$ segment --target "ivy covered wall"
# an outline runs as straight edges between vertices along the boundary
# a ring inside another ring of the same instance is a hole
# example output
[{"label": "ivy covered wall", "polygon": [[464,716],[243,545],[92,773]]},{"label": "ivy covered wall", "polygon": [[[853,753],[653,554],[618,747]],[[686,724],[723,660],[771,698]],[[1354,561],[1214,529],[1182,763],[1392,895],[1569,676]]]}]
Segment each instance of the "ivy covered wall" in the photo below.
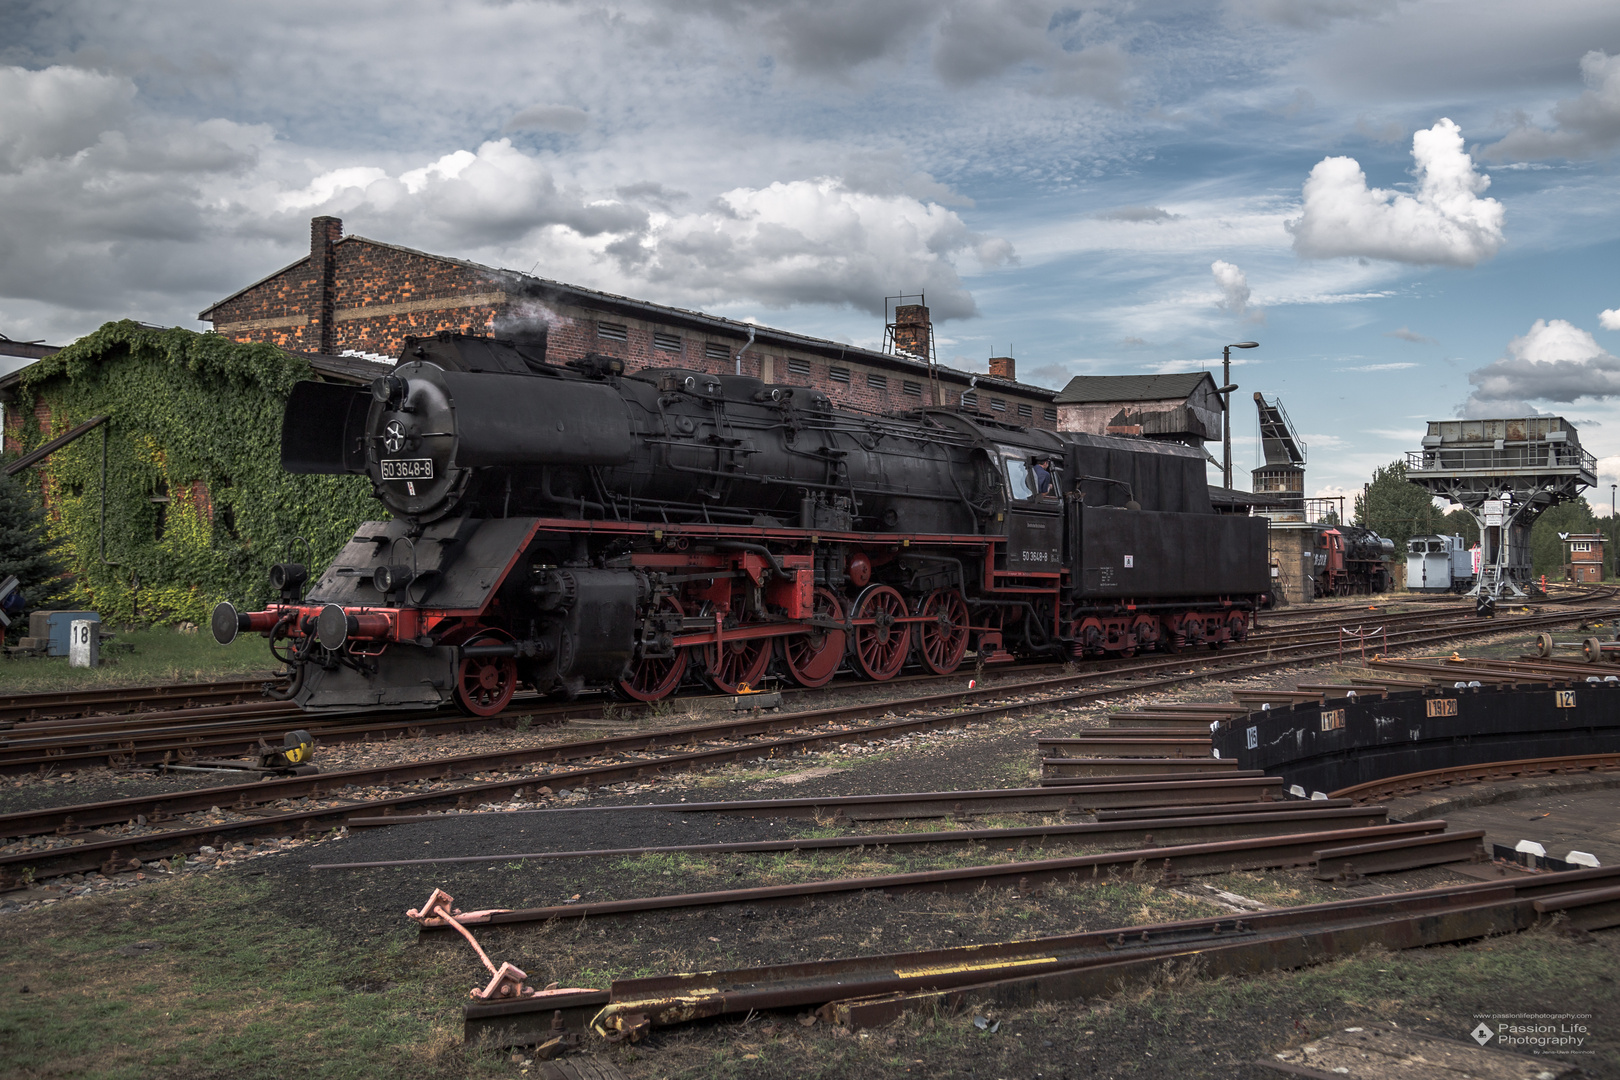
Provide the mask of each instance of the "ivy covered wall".
[{"label": "ivy covered wall", "polygon": [[[106,413],[105,531],[101,530],[103,431],[92,431],[20,476],[42,498],[73,582],[67,604],[96,610],[109,622],[204,622],[219,599],[259,606],[272,597],[266,574],[271,563],[293,560],[321,568],[336,555],[360,521],[386,517],[363,476],[294,476],[280,469],[280,431],[284,402],[294,382],[316,376],[306,360],[265,344],[243,343],[181,329],[152,329],[128,321],[112,323],[25,369],[7,410],[6,441],[25,452],[95,416]],[[49,409],[49,430],[40,430],[39,405]]]}]

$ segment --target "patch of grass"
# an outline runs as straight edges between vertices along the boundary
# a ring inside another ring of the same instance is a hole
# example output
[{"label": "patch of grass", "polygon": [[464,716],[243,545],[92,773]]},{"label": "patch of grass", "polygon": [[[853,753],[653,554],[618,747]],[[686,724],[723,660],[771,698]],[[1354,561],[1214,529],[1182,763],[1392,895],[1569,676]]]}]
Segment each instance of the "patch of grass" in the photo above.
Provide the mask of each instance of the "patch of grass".
[{"label": "patch of grass", "polygon": [[1283,873],[1255,871],[1239,871],[1226,874],[1200,877],[1198,882],[1274,907],[1289,907],[1322,903],[1346,899],[1346,894],[1328,883],[1317,881],[1301,873]]},{"label": "patch of grass", "polygon": [[66,657],[0,659],[0,685],[6,693],[38,692],[216,681],[266,676],[277,667],[263,639],[255,634],[242,635],[229,646],[220,646],[206,630],[184,634],[171,629],[156,628],[119,633],[115,641],[134,645],[133,652],[104,653],[102,666],[95,669],[69,669]]},{"label": "patch of grass", "polygon": [[417,949],[410,929],[368,942],[340,940],[324,930],[292,924],[263,904],[270,885],[239,875],[197,875],[117,895],[0,919],[0,981],[7,995],[0,1026],[9,1075],[82,1077],[104,1080],[207,1075],[269,1080],[307,1071],[314,1062],[328,1078],[490,1076],[502,1073],[496,1058],[460,1046],[459,990],[478,977],[477,962],[449,949]]}]

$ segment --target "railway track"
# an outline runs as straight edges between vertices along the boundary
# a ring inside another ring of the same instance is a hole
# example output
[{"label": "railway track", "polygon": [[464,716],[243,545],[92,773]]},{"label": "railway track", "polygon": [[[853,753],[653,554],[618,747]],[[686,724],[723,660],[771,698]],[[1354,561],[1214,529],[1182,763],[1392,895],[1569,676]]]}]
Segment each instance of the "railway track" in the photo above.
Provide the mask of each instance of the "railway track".
[{"label": "railway track", "polygon": [[[965,705],[1027,695],[1039,696],[1013,705],[980,708],[975,715],[1002,715],[1014,711],[1065,706],[1120,692],[1137,692],[1232,674],[1243,674],[1296,663],[1320,642],[1304,642],[1203,656],[1205,670],[1182,673],[1189,661],[1181,657],[1147,660],[1103,671],[1096,670],[901,700],[859,704],[571,742],[534,748],[465,756],[417,766],[396,765],[253,783],[250,788],[257,802],[303,797],[348,783],[357,786],[382,782],[399,782],[494,769],[501,770],[541,762],[555,764],[587,757],[719,739],[729,740],[793,728],[855,723],[891,712],[959,709]],[[183,811],[176,806],[194,806],[204,797],[236,788],[220,788],[165,797],[120,801],[157,820]],[[81,827],[126,818],[108,818],[85,811],[76,819]],[[1111,676],[1147,676],[1147,680],[1114,686]],[[926,718],[937,722],[971,715],[955,711]],[[0,835],[12,835],[10,819],[0,816]],[[1244,657],[1263,653],[1265,660],[1244,662]],[[1098,682],[1109,684],[1093,689],[1079,689]],[[566,778],[578,782],[577,771]]]},{"label": "railway track", "polygon": [[0,727],[49,719],[109,714],[122,715],[161,710],[186,709],[263,700],[263,686],[275,680],[268,673],[260,678],[206,683],[179,684],[19,694],[0,697]]},{"label": "railway track", "polygon": [[[288,704],[262,701],[262,687],[276,678],[268,673],[256,678],[218,682],[124,687],[94,690],[29,693],[0,697],[0,731],[11,725],[66,719],[83,719],[110,725],[119,718],[138,719],[142,713],[175,712],[219,706],[253,704],[278,707],[276,711],[294,714],[298,711]],[[1356,604],[1346,604],[1300,616],[1266,612],[1261,615],[1251,639],[1290,635],[1302,629],[1318,628],[1326,632],[1353,615],[1360,617],[1365,609]],[[1452,597],[1402,596],[1398,601],[1379,604],[1378,619],[1433,618],[1435,612],[1422,610],[1438,604],[1465,609],[1465,602]],[[1613,586],[1598,586],[1537,601],[1540,606],[1590,603],[1615,596],[1620,590]],[[892,682],[931,680],[933,676],[919,675],[899,677]],[[1398,604],[1422,605],[1417,611],[1387,610]]]},{"label": "railway track", "polygon": [[1530,778],[1620,770],[1620,753],[1594,753],[1562,756],[1513,760],[1430,770],[1391,777],[1342,789],[1332,793],[1332,798],[1347,798],[1359,803],[1398,798],[1440,788],[1487,783],[1497,783]]},{"label": "railway track", "polygon": [[[29,693],[0,697],[0,731],[7,726],[73,719],[113,726],[120,720],[142,720],[142,713],[171,713],[218,706],[253,704],[275,707],[276,712],[298,713],[290,704],[263,701],[262,688],[276,679],[269,672],[258,678],[220,682],[129,687],[80,691]],[[1310,614],[1307,618],[1283,619],[1265,612],[1250,639],[1259,639],[1290,634],[1307,627],[1317,627],[1326,632],[1359,607]],[[892,683],[931,681],[936,676],[918,674],[898,677]],[[1389,612],[1389,618],[1433,617],[1433,612]],[[841,685],[863,686],[871,684],[848,680]],[[1055,664],[1018,665],[1022,667],[1051,667]],[[533,703],[520,701],[521,708]]]},{"label": "railway track", "polygon": [[608,990],[558,990],[516,1000],[474,1000],[464,1008],[466,1038],[492,1037],[502,1045],[522,1045],[553,1037],[556,1030],[590,1030],[613,1039],[639,1039],[653,1027],[752,1011],[813,1009],[821,1019],[853,1029],[883,1025],[912,1010],[953,1013],[969,1005],[1014,1007],[1036,1000],[1099,999],[1152,983],[1170,964],[1196,962],[1205,978],[1298,968],[1375,946],[1397,951],[1522,931],[1557,919],[1584,931],[1620,924],[1620,872],[1607,868],[1538,875],[1217,917],[944,949],[616,980]]},{"label": "railway track", "polygon": [[[1069,707],[1121,693],[1138,693],[1209,679],[1256,673],[1322,657],[1322,643],[1300,642],[1237,653],[1202,655],[1203,669],[1190,671],[1187,657],[1171,657],[1114,669],[898,701],[843,706],[800,713],[765,716],[406,765],[395,765],[0,816],[0,836],[24,837],[55,833],[64,845],[0,855],[0,874],[19,875],[27,868],[38,878],[190,853],[206,843],[263,836],[310,835],[344,824],[349,818],[447,807],[466,808],[515,797],[540,787],[592,787],[747,759],[777,757],[841,743],[875,740],[1035,710]],[[524,773],[364,801],[343,801],[343,793],[356,787],[429,781],[440,783],[520,769]],[[535,766],[713,742],[722,743],[679,753],[614,761],[566,771],[529,771]],[[1411,644],[1502,631],[1503,623],[1458,628],[1396,631],[1391,644]],[[184,813],[225,807],[240,820],[147,832]],[[273,802],[315,798],[340,799],[336,804],[278,812],[261,809]],[[1570,619],[1576,612],[1515,619],[1514,627],[1524,629]],[[910,710],[921,715],[864,723],[884,714]],[[1008,703],[976,704],[1008,695],[1031,695]],[[1100,686],[1088,684],[1128,675],[1133,681]],[[116,835],[86,833],[106,826],[126,830]],[[757,736],[797,729],[804,733],[761,739]]]},{"label": "railway track", "polygon": [[[302,714],[284,703],[234,705],[180,712],[151,713],[105,720],[96,717],[29,723],[0,734],[0,772],[18,773],[40,769],[64,770],[95,766],[188,765],[202,758],[250,756],[263,739],[279,740],[291,722],[311,732],[321,744],[512,726],[526,720],[535,726],[602,717],[611,708],[616,716],[632,720],[657,713],[656,706],[599,702],[555,703],[532,699],[520,702],[496,717],[480,718],[445,712],[390,712],[334,715]],[[1299,652],[1312,646],[1343,648],[1336,619],[1314,632],[1269,632],[1219,654],[1223,659]],[[1185,665],[1190,658],[1213,655],[1188,653],[1177,656],[1152,656],[1087,664],[1084,676],[1101,680]],[[1394,616],[1379,621],[1386,633],[1375,644],[1394,639],[1387,632],[1455,621],[1445,614],[1430,611]],[[961,673],[946,677],[918,675],[882,684],[848,683],[837,688],[870,690],[875,686],[921,686],[960,683]],[[1058,665],[1046,664],[1021,669],[1026,672],[1055,671]],[[1018,684],[1000,683],[1008,693],[1021,692]]]}]

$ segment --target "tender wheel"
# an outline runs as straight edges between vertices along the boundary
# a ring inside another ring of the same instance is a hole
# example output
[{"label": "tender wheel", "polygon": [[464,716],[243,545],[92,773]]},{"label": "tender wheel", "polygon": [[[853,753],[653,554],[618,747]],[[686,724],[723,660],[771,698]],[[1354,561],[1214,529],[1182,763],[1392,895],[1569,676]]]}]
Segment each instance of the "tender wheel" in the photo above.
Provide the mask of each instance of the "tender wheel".
[{"label": "tender wheel", "polygon": [[[510,701],[515,691],[518,679],[516,661],[510,657],[474,657],[463,658],[459,663],[457,683],[454,694],[455,702],[461,710],[475,716],[492,716],[502,711]],[[469,640],[468,645],[500,643],[502,638],[492,635],[482,635]]]},{"label": "tender wheel", "polygon": [[[728,639],[723,638],[718,652],[713,644],[703,647],[703,679],[716,693],[733,694],[741,692],[744,687],[753,689],[768,669],[772,651],[770,638]],[[732,630],[749,625],[747,621],[733,622],[729,620],[725,630]]]},{"label": "tender wheel", "polygon": [[1132,623],[1131,632],[1137,643],[1137,651],[1144,652],[1149,652],[1157,648],[1160,640],[1159,625],[1153,616],[1138,615]]},{"label": "tender wheel", "polygon": [[1163,620],[1160,647],[1165,653],[1174,654],[1180,653],[1187,643],[1184,628],[1185,624],[1183,616],[1172,615]]},{"label": "tender wheel", "polygon": [[[832,679],[842,662],[847,646],[848,632],[842,629],[827,629],[818,627],[805,634],[780,638],[782,658],[791,677],[800,686],[811,688],[823,686]],[[843,605],[835,594],[826,587],[817,587],[814,594],[814,610],[817,617],[841,621],[845,618]]]},{"label": "tender wheel", "polygon": [[[657,701],[675,692],[681,684],[689,664],[689,649],[676,649],[673,656],[639,658],[634,664],[630,678],[617,681],[617,689],[621,695],[632,700],[647,702]],[[659,614],[684,615],[684,610],[678,601],[665,595],[659,606]]]},{"label": "tender wheel", "polygon": [[907,658],[911,641],[910,624],[896,621],[906,617],[906,604],[897,590],[885,585],[872,585],[860,594],[851,611],[854,620],[873,619],[873,624],[854,627],[851,649],[857,670],[866,677],[878,681],[886,681],[899,673]]},{"label": "tender wheel", "polygon": [[1231,641],[1240,643],[1246,641],[1248,630],[1248,621],[1245,615],[1236,613],[1229,616],[1227,620],[1227,628],[1229,637]]},{"label": "tender wheel", "polygon": [[949,675],[960,665],[968,645],[970,618],[967,603],[957,590],[939,589],[927,595],[918,605],[917,614],[932,620],[917,625],[919,658],[926,669],[938,675]]}]

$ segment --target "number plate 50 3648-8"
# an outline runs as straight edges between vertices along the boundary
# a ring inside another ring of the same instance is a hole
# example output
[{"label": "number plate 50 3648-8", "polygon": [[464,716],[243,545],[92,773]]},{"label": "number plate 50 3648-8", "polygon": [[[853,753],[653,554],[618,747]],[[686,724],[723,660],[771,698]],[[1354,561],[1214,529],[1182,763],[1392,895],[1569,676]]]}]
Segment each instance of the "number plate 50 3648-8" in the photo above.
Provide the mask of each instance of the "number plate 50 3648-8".
[{"label": "number plate 50 3648-8", "polygon": [[434,463],[432,458],[418,458],[416,459],[384,459],[381,463],[382,480],[409,480],[434,479]]}]

